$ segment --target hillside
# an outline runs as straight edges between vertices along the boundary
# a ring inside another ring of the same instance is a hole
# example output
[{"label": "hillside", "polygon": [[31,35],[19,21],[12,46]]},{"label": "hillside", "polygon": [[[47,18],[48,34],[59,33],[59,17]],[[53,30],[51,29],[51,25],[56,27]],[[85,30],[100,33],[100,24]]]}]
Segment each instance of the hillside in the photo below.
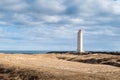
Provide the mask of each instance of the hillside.
[{"label": "hillside", "polygon": [[[98,54],[78,55],[68,54],[30,54],[32,55],[26,54],[2,54],[1,52],[0,57],[0,79],[7,80],[120,80],[120,70],[119,66],[113,65],[106,64],[102,64],[102,63],[111,62],[109,61],[115,62],[119,65],[120,61],[120,56],[116,55]],[[97,60],[98,59],[103,60],[98,62],[93,60]]]}]

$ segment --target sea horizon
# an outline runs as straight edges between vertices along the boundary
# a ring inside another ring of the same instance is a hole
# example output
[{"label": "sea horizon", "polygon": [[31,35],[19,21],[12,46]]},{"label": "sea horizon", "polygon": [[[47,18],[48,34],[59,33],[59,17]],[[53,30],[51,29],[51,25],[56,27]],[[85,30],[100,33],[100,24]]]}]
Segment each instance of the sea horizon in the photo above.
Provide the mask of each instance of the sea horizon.
[{"label": "sea horizon", "polygon": [[0,53],[11,54],[45,54],[49,52],[74,52],[76,51],[66,50],[0,50]]},{"label": "sea horizon", "polygon": [[0,50],[0,53],[11,54],[45,54],[46,53],[51,51],[45,50]]},{"label": "sea horizon", "polygon": [[[67,50],[0,50],[0,53],[11,54],[45,54],[51,52],[56,52],[54,53],[59,52],[75,52],[77,51]],[[120,51],[85,51],[86,53],[89,52],[120,52]]]}]

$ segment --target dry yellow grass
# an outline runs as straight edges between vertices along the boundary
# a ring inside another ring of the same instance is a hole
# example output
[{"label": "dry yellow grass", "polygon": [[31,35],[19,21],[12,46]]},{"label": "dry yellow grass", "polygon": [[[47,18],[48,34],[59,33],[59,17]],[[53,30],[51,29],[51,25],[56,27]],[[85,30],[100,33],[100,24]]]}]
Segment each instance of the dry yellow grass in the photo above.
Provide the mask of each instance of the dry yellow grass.
[{"label": "dry yellow grass", "polygon": [[[107,65],[95,64],[90,64],[78,62],[67,61],[65,60],[58,59],[58,57],[75,58],[75,57],[78,58],[78,55],[64,54],[34,54],[30,55],[26,54],[0,54],[0,65],[2,65],[1,68],[8,69],[14,68],[16,70],[16,76],[19,77],[19,80],[48,80],[48,79],[51,80],[120,80],[120,68],[118,67],[111,66]],[[29,79],[26,78],[24,79],[21,77],[20,76],[18,72],[20,71],[20,70],[29,75],[25,75],[27,76],[34,75],[34,77],[33,78]],[[5,72],[4,74],[0,73],[0,76],[6,75],[10,76],[11,75]],[[79,58],[85,58],[88,56],[79,56]],[[103,56],[107,57],[109,56],[105,55]],[[109,55],[110,58],[113,55]],[[14,79],[17,80],[18,80],[18,78]],[[103,55],[99,56],[102,57]],[[31,72],[30,73],[29,71],[33,71]],[[92,56],[95,57],[95,55]],[[29,72],[28,74],[27,72],[25,71]],[[37,78],[35,78],[36,75]],[[98,55],[97,57],[99,58]],[[13,71],[14,72],[15,74],[15,71]]]}]

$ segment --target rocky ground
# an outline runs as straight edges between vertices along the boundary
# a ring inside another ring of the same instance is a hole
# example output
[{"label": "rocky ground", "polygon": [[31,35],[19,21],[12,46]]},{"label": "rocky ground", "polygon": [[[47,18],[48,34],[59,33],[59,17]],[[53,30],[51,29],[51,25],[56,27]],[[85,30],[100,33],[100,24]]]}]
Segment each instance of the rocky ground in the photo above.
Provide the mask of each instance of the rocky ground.
[{"label": "rocky ground", "polygon": [[78,55],[68,54],[29,54],[2,54],[1,52],[0,57],[0,80],[120,80],[120,56],[118,55],[99,54]]}]

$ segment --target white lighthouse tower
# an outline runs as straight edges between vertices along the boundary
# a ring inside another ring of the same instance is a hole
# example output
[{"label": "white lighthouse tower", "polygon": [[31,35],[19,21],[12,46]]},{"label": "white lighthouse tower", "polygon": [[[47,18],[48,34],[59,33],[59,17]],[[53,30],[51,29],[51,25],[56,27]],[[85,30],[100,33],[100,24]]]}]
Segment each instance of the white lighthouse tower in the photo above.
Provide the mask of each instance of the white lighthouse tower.
[{"label": "white lighthouse tower", "polygon": [[84,52],[83,49],[83,35],[82,30],[79,30],[78,33],[77,46],[77,52]]}]

